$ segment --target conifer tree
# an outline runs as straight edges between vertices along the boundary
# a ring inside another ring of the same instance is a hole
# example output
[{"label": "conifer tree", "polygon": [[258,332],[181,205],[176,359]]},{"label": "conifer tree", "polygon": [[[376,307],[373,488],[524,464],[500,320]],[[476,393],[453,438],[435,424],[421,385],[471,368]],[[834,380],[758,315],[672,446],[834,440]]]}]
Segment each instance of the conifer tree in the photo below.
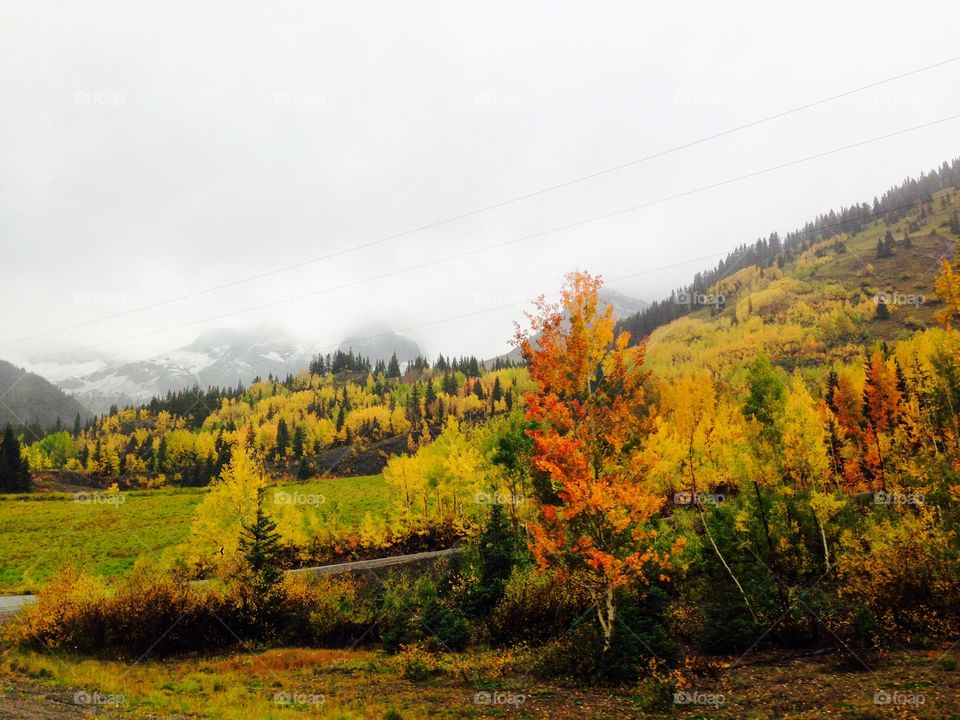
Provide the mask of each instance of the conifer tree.
[{"label": "conifer tree", "polygon": [[494,403],[499,402],[503,397],[503,392],[501,383],[499,377],[496,377],[494,383],[492,391],[492,399]]},{"label": "conifer tree", "polygon": [[7,425],[0,443],[0,492],[25,492],[31,489],[32,481],[26,461],[22,458],[20,443],[11,426]]},{"label": "conifer tree", "polygon": [[516,563],[517,540],[501,504],[493,504],[490,508],[490,515],[486,525],[477,542],[479,572],[478,597],[476,608],[479,614],[483,615],[490,611],[503,596],[506,583]]},{"label": "conifer tree", "polygon": [[275,450],[275,456],[279,459],[283,459],[290,444],[290,437],[288,427],[284,419],[280,417],[277,427],[277,438]]},{"label": "conifer tree", "polygon": [[256,513],[252,523],[243,529],[239,543],[239,548],[245,564],[245,569],[249,574],[248,580],[258,596],[264,597],[274,590],[282,580],[282,572],[280,568],[281,542],[276,523],[266,513],[264,507],[264,488],[259,488],[257,498]]},{"label": "conifer tree", "polygon": [[886,302],[882,299],[877,301],[875,317],[880,320],[886,320],[890,318],[890,313],[889,308]]},{"label": "conifer tree", "polygon": [[386,374],[388,378],[400,378],[401,374],[399,362],[396,354],[394,351],[389,361]]},{"label": "conifer tree", "polygon": [[306,436],[306,430],[302,424],[298,424],[295,429],[292,442],[292,447],[295,458],[300,459],[303,457],[307,437]]}]

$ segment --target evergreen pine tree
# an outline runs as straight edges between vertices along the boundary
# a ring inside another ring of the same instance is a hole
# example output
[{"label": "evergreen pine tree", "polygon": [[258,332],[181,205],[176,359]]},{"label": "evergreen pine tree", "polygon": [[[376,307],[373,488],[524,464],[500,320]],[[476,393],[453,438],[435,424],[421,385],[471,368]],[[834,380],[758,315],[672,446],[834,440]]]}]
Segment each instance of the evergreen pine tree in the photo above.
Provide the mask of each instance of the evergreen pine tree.
[{"label": "evergreen pine tree", "polygon": [[7,424],[0,445],[0,492],[26,492],[30,490],[32,485],[31,476],[26,461],[22,458],[20,443],[11,426]]},{"label": "evergreen pine tree", "polygon": [[267,636],[275,625],[282,598],[283,573],[280,567],[282,553],[280,536],[276,524],[264,511],[264,488],[258,491],[256,515],[252,524],[242,529],[239,545],[240,555],[243,559],[243,565],[237,577],[241,600],[247,611],[252,628],[258,635]]},{"label": "evergreen pine tree", "polygon": [[258,490],[257,510],[253,523],[242,530],[239,547],[245,563],[245,568],[251,576],[254,589],[262,596],[267,594],[282,581],[283,574],[280,568],[281,542],[276,523],[266,513],[264,507],[264,489]]},{"label": "evergreen pine tree", "polygon": [[158,472],[164,472],[167,468],[168,450],[166,438],[164,435],[161,439],[156,456],[156,466]]},{"label": "evergreen pine tree", "polygon": [[399,362],[395,352],[394,352],[391,357],[388,364],[386,373],[388,378],[400,378],[401,374]]},{"label": "evergreen pine tree", "polygon": [[838,375],[836,371],[832,370],[828,373],[827,382],[827,386],[825,394],[825,401],[827,405],[832,411],[836,412],[837,408],[834,401],[835,392],[838,384]]},{"label": "evergreen pine tree", "polygon": [[453,397],[458,395],[458,386],[456,376],[451,374],[445,374],[443,380],[442,389],[444,393]]},{"label": "evergreen pine tree", "polygon": [[295,458],[300,459],[303,457],[307,437],[306,436],[306,430],[302,424],[298,424],[295,429],[292,442],[292,447]]},{"label": "evergreen pine tree", "polygon": [[426,379],[425,406],[425,413],[428,418],[433,416],[434,412],[434,408],[437,400],[437,394],[432,379]]},{"label": "evergreen pine tree", "polygon": [[890,318],[890,314],[889,307],[884,299],[880,298],[877,303],[876,311],[875,315],[877,319],[882,320],[886,320]]},{"label": "evergreen pine tree", "polygon": [[481,615],[487,614],[503,596],[506,583],[516,563],[517,541],[502,505],[494,503],[490,507],[490,515],[484,529],[477,542],[479,578],[476,610]]},{"label": "evergreen pine tree", "polygon": [[492,394],[492,399],[495,403],[500,401],[503,397],[503,392],[501,383],[499,377],[496,377],[494,383]]},{"label": "evergreen pine tree", "polygon": [[290,444],[290,437],[288,427],[284,419],[280,418],[278,421],[277,430],[277,438],[275,450],[275,456],[280,459],[284,458],[286,454],[286,451]]},{"label": "evergreen pine tree", "polygon": [[408,416],[411,422],[415,424],[419,422],[421,413],[420,404],[421,397],[420,392],[419,383],[415,382],[412,387],[410,398],[408,402],[407,411]]}]

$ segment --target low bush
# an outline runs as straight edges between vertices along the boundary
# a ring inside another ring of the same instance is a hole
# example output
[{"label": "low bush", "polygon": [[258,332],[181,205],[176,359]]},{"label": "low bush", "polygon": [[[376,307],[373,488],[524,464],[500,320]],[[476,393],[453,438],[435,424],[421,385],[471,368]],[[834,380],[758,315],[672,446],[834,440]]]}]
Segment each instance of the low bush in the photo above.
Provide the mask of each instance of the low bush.
[{"label": "low bush", "polygon": [[24,609],[7,630],[8,637],[19,643],[31,646],[74,650],[91,653],[107,651],[122,656],[139,655],[149,650],[157,655],[224,647],[234,642],[228,623],[238,624],[230,611],[231,604],[227,596],[211,589],[199,590],[182,580],[166,575],[134,574],[111,593],[99,580],[71,566],[60,571],[41,591],[34,605]]},{"label": "low bush", "polygon": [[6,629],[4,634],[15,641],[39,647],[72,649],[84,652],[91,652],[100,648],[104,643],[107,589],[101,580],[85,573],[72,565],[64,568],[43,586],[35,604],[24,608]]},{"label": "low bush", "polygon": [[619,684],[636,681],[644,667],[652,663],[671,663],[676,661],[680,650],[669,637],[662,621],[667,597],[660,587],[652,586],[641,593],[627,588],[618,589],[618,617],[609,648],[605,652],[603,638],[595,612],[589,611],[577,619],[572,628],[551,640],[541,648],[534,668],[539,675],[546,677],[560,677],[578,681]]},{"label": "low bush", "polygon": [[522,642],[537,644],[543,643],[569,630],[593,606],[590,598],[577,583],[562,578],[553,571],[542,572],[532,567],[516,567],[505,585],[502,599],[494,608],[486,624],[490,642],[495,645],[510,645]]},{"label": "low bush", "polygon": [[120,656],[138,656],[149,650],[152,654],[163,655],[228,647],[248,640],[307,645],[346,646],[356,643],[375,620],[372,595],[359,580],[349,577],[313,579],[290,575],[278,589],[279,606],[273,612],[258,614],[236,585],[226,587],[212,583],[197,584],[167,573],[135,573],[111,591],[100,581],[72,567],[60,571],[40,592],[36,604],[23,610],[6,631],[9,638],[23,645],[74,650],[90,653],[106,652]]},{"label": "low bush", "polygon": [[382,615],[380,622],[382,646],[389,652],[398,652],[402,647],[418,644],[435,651],[454,651],[464,649],[471,639],[472,630],[463,612],[449,601],[438,594],[437,583],[430,576],[423,576],[414,581],[408,574],[397,574],[385,581],[380,600]]},{"label": "low bush", "polygon": [[373,604],[372,595],[364,582],[350,575],[315,579],[300,575],[289,575],[284,580],[281,610],[283,618],[283,640],[288,643],[329,647],[353,646],[376,620],[376,609]]}]

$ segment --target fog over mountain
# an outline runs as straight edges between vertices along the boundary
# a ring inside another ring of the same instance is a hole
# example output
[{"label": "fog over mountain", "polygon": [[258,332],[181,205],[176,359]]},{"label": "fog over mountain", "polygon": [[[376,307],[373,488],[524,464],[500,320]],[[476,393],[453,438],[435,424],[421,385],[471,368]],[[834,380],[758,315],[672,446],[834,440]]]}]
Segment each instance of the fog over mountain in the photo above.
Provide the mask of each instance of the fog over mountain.
[{"label": "fog over mountain", "polygon": [[92,372],[60,379],[59,385],[95,412],[103,412],[113,404],[121,405],[146,402],[152,397],[193,386],[234,386],[241,382],[247,384],[256,376],[266,377],[270,374],[280,377],[305,369],[311,356],[309,347],[276,331],[270,332],[262,327],[254,332],[228,328],[208,329],[186,346],[142,360],[106,365]]},{"label": "fog over mountain", "polygon": [[[144,365],[144,376],[162,378],[170,362],[155,359],[190,344],[204,329],[272,323],[298,342],[334,349],[371,315],[425,348],[486,356],[508,350],[509,328],[530,298],[559,290],[563,274],[578,267],[604,276],[613,288],[633,297],[659,299],[724,252],[847,203],[860,202],[923,167],[934,167],[955,144],[957,124],[943,123],[899,135],[890,134],[956,113],[957,91],[946,65],[653,159],[629,163],[707,136],[943,60],[955,43],[960,7],[943,2],[932,14],[818,1],[790,14],[763,2],[744,2],[736,13],[706,2],[680,17],[669,7],[616,1],[597,9],[577,4],[390,5],[288,3],[265,12],[256,4],[212,2],[194,6],[96,0],[80,5],[37,0],[3,16],[0,41],[10,62],[0,63],[0,91],[7,100],[0,126],[7,150],[0,165],[0,230],[6,254],[0,272],[0,299],[10,309],[0,330],[0,357],[18,362],[91,348]],[[502,205],[540,190],[622,165],[621,169]],[[822,153],[888,134],[882,142]],[[70,371],[79,378],[98,370],[92,365]],[[776,172],[725,182],[781,165]]]},{"label": "fog over mountain", "polygon": [[[256,377],[282,377],[305,370],[316,353],[327,354],[334,349],[297,340],[278,327],[260,326],[250,330],[231,328],[212,328],[204,331],[190,343],[182,347],[139,360],[123,361],[106,355],[87,352],[74,357],[67,355],[34,359],[31,365],[93,412],[104,413],[112,405],[140,404],[157,396],[198,385],[203,388],[213,385],[223,387],[249,383]],[[341,342],[338,347],[364,356],[372,361],[387,360],[395,353],[402,364],[411,361],[422,352],[417,343],[379,325],[368,325]]]},{"label": "fog over mountain", "polygon": [[339,349],[346,352],[351,350],[369,360],[374,364],[378,361],[388,362],[394,353],[401,364],[410,362],[423,352],[417,343],[396,333],[383,324],[369,324],[343,340],[339,345]]}]

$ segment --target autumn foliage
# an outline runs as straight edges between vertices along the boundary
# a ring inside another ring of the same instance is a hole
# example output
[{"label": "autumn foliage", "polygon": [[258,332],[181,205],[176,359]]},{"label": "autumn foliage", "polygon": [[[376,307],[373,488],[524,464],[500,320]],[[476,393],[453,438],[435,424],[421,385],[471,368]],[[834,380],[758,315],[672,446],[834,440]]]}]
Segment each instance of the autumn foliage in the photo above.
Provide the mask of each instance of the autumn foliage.
[{"label": "autumn foliage", "polygon": [[560,305],[549,304],[541,297],[531,317],[530,336],[518,330],[517,340],[537,390],[527,395],[527,419],[537,425],[530,433],[534,443],[533,466],[550,480],[542,495],[539,516],[530,523],[530,548],[541,567],[556,566],[586,582],[597,606],[598,617],[608,648],[616,620],[615,589],[646,578],[666,565],[668,556],[653,547],[657,533],[650,521],[665,502],[653,491],[644,475],[638,443],[650,424],[644,389],[647,374],[643,369],[644,344],[629,346],[629,333],[615,334],[612,306],[601,307],[597,294],[602,281],[585,273],[568,274]]}]

